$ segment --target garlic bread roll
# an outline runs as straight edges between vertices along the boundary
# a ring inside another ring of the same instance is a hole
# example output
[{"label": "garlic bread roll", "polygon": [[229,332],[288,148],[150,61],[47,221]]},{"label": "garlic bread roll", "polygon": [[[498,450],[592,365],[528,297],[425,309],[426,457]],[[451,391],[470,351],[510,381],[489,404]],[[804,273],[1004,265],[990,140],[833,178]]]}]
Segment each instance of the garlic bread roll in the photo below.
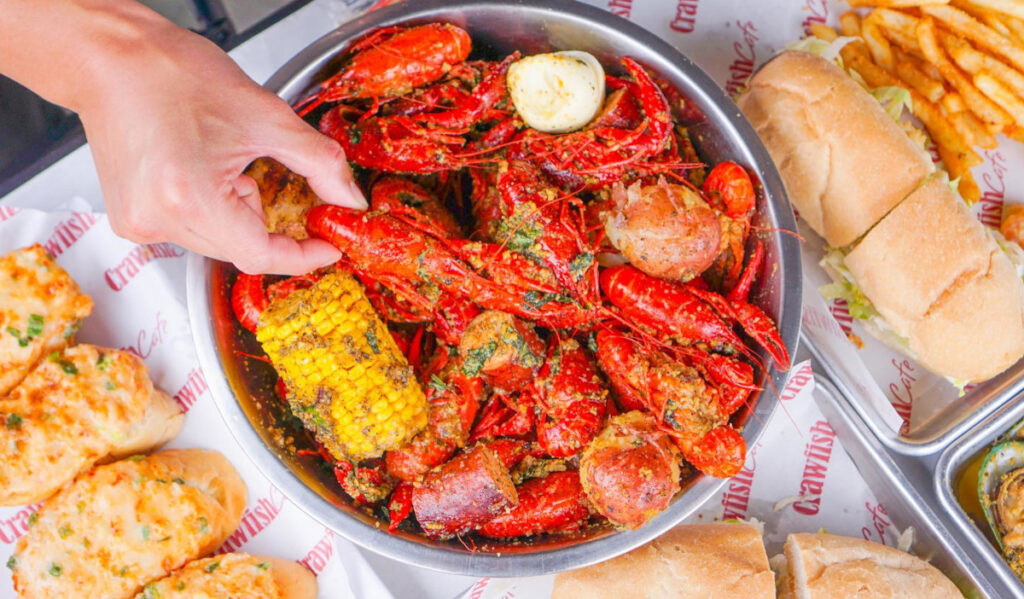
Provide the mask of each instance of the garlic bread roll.
[{"label": "garlic bread roll", "polygon": [[164,393],[154,389],[142,360],[127,352],[82,344],[51,355],[38,364],[22,382],[5,397],[0,397],[0,473],[0,505],[6,506],[33,503],[47,498],[79,474],[111,455],[116,457],[149,450],[176,436],[184,418],[174,401]]},{"label": "garlic bread roll", "polygon": [[52,352],[66,347],[77,330],[80,321],[91,313],[93,305],[91,298],[83,294],[77,284],[64,269],[57,264],[39,244],[0,255],[0,397],[6,394],[23,379],[40,359]]},{"label": "garlic bread roll", "polygon": [[228,460],[214,450],[164,450],[147,457],[131,458],[98,467],[59,492],[42,506],[27,534],[19,540],[12,558],[14,588],[22,598],[83,597],[90,599],[130,599],[146,585],[191,561],[208,554],[221,545],[240,523],[246,496],[245,484]]},{"label": "garlic bread roll", "polygon": [[143,591],[136,595],[136,599],[149,599],[155,597],[162,599],[194,599],[198,597],[241,599],[317,599],[317,585],[315,576],[296,562],[241,553],[231,553],[194,561],[169,576],[146,585]]}]

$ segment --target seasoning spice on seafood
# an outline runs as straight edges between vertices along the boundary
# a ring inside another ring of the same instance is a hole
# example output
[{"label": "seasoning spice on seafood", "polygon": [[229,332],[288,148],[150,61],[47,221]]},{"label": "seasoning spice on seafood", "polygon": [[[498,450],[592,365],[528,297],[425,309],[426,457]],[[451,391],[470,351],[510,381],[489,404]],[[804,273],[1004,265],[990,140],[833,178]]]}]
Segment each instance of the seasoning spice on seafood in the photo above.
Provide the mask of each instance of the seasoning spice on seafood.
[{"label": "seasoning spice on seafood", "polygon": [[[670,106],[663,83],[628,56],[606,76],[599,109],[589,122],[533,130],[510,97],[508,73],[524,68],[542,69],[559,61],[523,60],[518,51],[498,60],[479,59],[464,31],[447,23],[372,32],[343,58],[341,71],[297,107],[326,134],[340,141],[371,201],[368,213],[321,203],[299,192],[303,182],[265,176],[260,195],[276,214],[303,215],[306,235],[333,243],[345,256],[336,265],[310,275],[280,280],[240,274],[232,289],[232,306],[242,327],[256,333],[285,384],[279,393],[316,437],[313,454],[322,457],[352,501],[388,521],[388,530],[418,531],[435,538],[515,539],[537,534],[568,534],[589,526],[638,527],[668,506],[690,476],[731,476],[743,467],[746,447],[735,418],[754,395],[767,360],[788,369],[789,356],[771,319],[748,299],[765,267],[764,248],[750,233],[758,200],[746,169],[728,161],[706,170],[687,135],[686,99],[674,94]],[[403,371],[404,418],[395,421],[386,399],[396,379],[380,374],[383,386],[352,387],[340,370],[383,372],[372,365],[381,360]],[[334,330],[320,330],[326,320],[349,314]],[[347,289],[342,296],[327,292],[341,280]],[[564,86],[587,77],[560,78]]]}]

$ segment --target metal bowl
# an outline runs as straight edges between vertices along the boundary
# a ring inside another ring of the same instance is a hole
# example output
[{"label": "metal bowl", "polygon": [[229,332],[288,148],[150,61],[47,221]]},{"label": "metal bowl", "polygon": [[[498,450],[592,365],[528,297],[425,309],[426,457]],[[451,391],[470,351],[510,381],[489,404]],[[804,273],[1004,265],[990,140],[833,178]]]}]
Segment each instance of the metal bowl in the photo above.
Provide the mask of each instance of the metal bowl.
[{"label": "metal bowl", "polygon": [[[766,267],[754,299],[777,322],[790,356],[795,354],[800,322],[801,272],[794,220],[780,177],[761,142],[732,101],[702,70],[664,41],[628,21],[591,6],[565,0],[437,1],[400,3],[362,16],[313,43],[280,69],[266,85],[291,103],[301,99],[337,70],[337,58],[352,41],[369,30],[398,23],[451,22],[471,32],[475,56],[498,57],[517,49],[527,54],[563,49],[585,50],[597,56],[611,72],[619,72],[618,58],[632,56],[681,92],[700,113],[690,130],[699,153],[710,164],[729,159],[747,167],[758,181],[758,234],[766,245]],[[600,527],[574,536],[543,537],[524,543],[492,543],[472,550],[457,542],[435,542],[411,533],[387,534],[373,516],[356,508],[315,460],[295,455],[294,448],[302,445],[302,434],[277,425],[284,416],[272,396],[273,371],[258,361],[244,358],[243,353],[261,353],[251,335],[242,335],[230,312],[229,289],[236,272],[231,265],[192,255],[188,275],[189,311],[199,358],[216,403],[235,438],[263,473],[296,504],[329,528],[374,552],[414,565],[463,574],[498,576],[526,576],[570,569],[602,561],[647,542],[690,515],[725,482],[701,475],[690,480],[668,509],[639,530],[622,532]],[[737,419],[749,447],[756,443],[776,407],[785,373],[772,369],[762,381],[766,388]]]}]

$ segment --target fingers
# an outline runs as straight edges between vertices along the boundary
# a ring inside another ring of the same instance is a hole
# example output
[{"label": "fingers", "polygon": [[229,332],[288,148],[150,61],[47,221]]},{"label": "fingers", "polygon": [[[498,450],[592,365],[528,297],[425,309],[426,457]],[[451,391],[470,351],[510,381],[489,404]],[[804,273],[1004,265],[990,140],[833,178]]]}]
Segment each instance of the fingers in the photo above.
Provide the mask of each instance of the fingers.
[{"label": "fingers", "polygon": [[275,128],[274,138],[268,145],[267,150],[270,156],[278,160],[290,169],[306,178],[314,192],[326,203],[365,210],[367,202],[353,177],[343,151],[338,143],[317,131],[293,114],[289,113],[280,127]]},{"label": "fingers", "polygon": [[341,252],[323,240],[313,239],[298,241],[283,235],[267,233],[262,217],[262,209],[258,207],[258,193],[256,210],[248,201],[253,195],[240,198],[233,194],[227,198],[211,203],[203,218],[193,222],[189,232],[192,243],[178,242],[192,250],[220,259],[233,262],[241,271],[251,274],[276,274],[291,275],[304,274],[333,263],[341,258]]}]

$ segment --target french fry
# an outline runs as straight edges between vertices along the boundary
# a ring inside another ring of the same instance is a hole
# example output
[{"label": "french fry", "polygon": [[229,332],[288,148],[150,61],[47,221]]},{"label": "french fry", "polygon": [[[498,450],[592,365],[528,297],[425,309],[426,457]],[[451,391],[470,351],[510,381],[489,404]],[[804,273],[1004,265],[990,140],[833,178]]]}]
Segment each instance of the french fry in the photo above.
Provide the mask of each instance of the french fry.
[{"label": "french fry", "polygon": [[964,111],[951,114],[947,117],[952,126],[968,145],[989,149],[993,149],[997,146],[997,142],[994,136],[989,131],[973,114],[968,111]]},{"label": "french fry", "polygon": [[829,42],[835,41],[838,37],[837,32],[829,26],[818,23],[814,23],[810,27],[811,34],[817,38]]},{"label": "french fry", "polygon": [[901,86],[900,81],[871,61],[870,54],[865,45],[862,41],[858,40],[845,45],[840,51],[840,55],[846,66],[859,74],[870,87]]},{"label": "french fry", "polygon": [[968,111],[967,107],[959,93],[955,92],[951,92],[945,95],[944,95],[940,102],[940,105],[946,114],[954,114]]},{"label": "french fry", "polygon": [[955,151],[938,144],[938,153],[950,176],[954,180],[959,179],[958,186],[958,190],[961,196],[969,206],[980,200],[981,196],[980,190],[970,170],[970,168]]},{"label": "french fry", "polygon": [[1004,36],[1009,36],[1009,29],[1006,24],[1001,19],[1002,15],[992,10],[973,4],[968,0],[952,0],[951,5],[963,11]]},{"label": "french fry", "polygon": [[947,51],[960,68],[972,75],[976,75],[986,70],[1017,95],[1024,98],[1024,73],[1009,66],[995,58],[973,48],[969,43],[950,34],[940,31],[940,38]]},{"label": "french fry", "polygon": [[944,79],[950,83],[960,94],[967,105],[981,120],[1001,125],[1007,124],[1012,120],[1009,114],[1002,108],[987,98],[947,57],[938,42],[934,23],[929,17],[921,20],[916,29],[918,41],[927,59],[938,68]]},{"label": "french fry", "polygon": [[981,163],[981,158],[968,144],[944,117],[938,106],[932,103],[915,91],[911,90],[914,115],[922,122],[937,146],[944,147],[958,157],[958,163],[962,163],[970,167]]},{"label": "french fry", "polygon": [[974,76],[974,83],[976,87],[984,93],[987,97],[1000,106],[1012,116],[1014,123],[1024,124],[1024,102],[1019,99],[1008,89],[999,82],[996,78],[986,71],[983,71]]},{"label": "french fry", "polygon": [[859,15],[853,11],[849,11],[840,16],[840,30],[843,36],[852,37],[859,36],[861,31],[861,19]]},{"label": "french fry", "polygon": [[1024,144],[1024,127],[1016,126],[1009,126],[1002,132],[1009,138]]},{"label": "french fry", "polygon": [[910,62],[899,61],[896,66],[895,75],[912,88],[919,92],[931,102],[938,102],[943,96],[946,90],[941,82],[931,78],[919,70]]},{"label": "french fry", "polygon": [[929,4],[948,4],[950,0],[846,0],[848,4],[854,7],[882,7],[895,8],[914,7]]},{"label": "french fry", "polygon": [[[921,8],[923,13],[934,18],[943,23],[954,32],[963,36],[982,47],[1009,60],[1011,64],[1017,67],[1024,67],[1024,47],[999,34],[962,11],[949,6],[935,5],[928,5]],[[1024,5],[1020,5],[1020,9],[1024,9]]]},{"label": "french fry", "polygon": [[925,60],[918,44],[915,33],[915,29],[919,20],[913,16],[900,12],[887,9],[876,9],[872,14],[882,34],[893,44],[908,54],[920,60]]},{"label": "french fry", "polygon": [[1004,15],[1002,19],[1018,44],[1024,44],[1024,19],[1017,18],[1009,15]]},{"label": "french fry", "polygon": [[868,48],[875,63],[890,73],[894,72],[895,64],[892,50],[889,41],[883,36],[873,12],[866,18],[862,22],[862,31],[861,36]]},{"label": "french fry", "polygon": [[990,9],[1002,13],[1007,14],[1019,19],[1024,19],[1024,3],[1021,3],[1020,0],[971,0],[972,4],[981,7]]}]

